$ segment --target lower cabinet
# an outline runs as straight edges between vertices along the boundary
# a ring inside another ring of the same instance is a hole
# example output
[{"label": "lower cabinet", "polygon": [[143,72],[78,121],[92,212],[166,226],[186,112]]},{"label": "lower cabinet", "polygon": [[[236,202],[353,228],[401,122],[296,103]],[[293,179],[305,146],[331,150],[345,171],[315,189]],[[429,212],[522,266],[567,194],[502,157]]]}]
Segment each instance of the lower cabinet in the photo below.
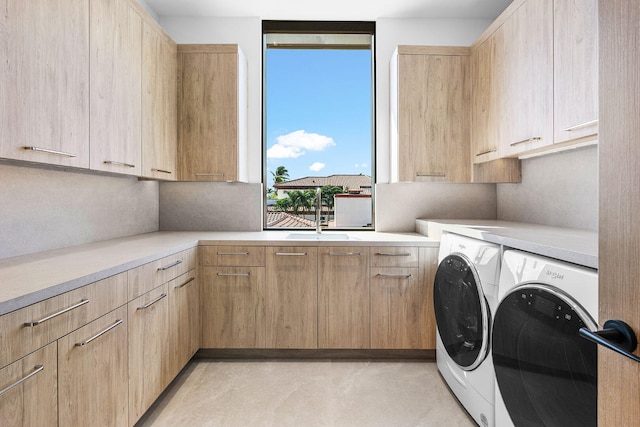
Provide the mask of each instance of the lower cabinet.
[{"label": "lower cabinet", "polygon": [[169,382],[175,377],[187,363],[200,347],[201,327],[200,300],[200,292],[197,268],[176,278],[168,283],[169,323],[170,337]]},{"label": "lower cabinet", "polygon": [[[129,422],[127,412],[129,396],[127,387],[129,374],[127,362],[127,307],[123,306],[57,340],[58,360],[58,426],[79,426],[83,425],[102,426],[127,426]],[[56,425],[45,423],[39,425]]]},{"label": "lower cabinet", "polygon": [[0,425],[6,427],[18,426],[27,427],[56,426],[58,422],[57,391],[57,344],[54,342],[30,354],[0,370]]}]

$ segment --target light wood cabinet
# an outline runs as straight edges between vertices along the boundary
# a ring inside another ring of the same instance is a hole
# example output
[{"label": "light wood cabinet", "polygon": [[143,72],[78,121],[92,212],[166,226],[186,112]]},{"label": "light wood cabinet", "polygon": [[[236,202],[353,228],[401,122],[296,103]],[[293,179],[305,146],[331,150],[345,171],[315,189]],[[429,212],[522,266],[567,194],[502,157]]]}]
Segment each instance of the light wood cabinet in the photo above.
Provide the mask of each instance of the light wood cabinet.
[{"label": "light wood cabinet", "polygon": [[271,348],[313,349],[317,347],[317,247],[267,247],[266,255],[266,347]]},{"label": "light wood cabinet", "polygon": [[437,332],[434,306],[433,293],[435,276],[438,266],[438,258],[439,248],[435,247],[420,247],[420,280],[423,286],[422,290],[421,300],[423,304],[420,325],[419,329],[420,333],[420,346],[423,348],[432,349],[436,349],[436,336]]},{"label": "light wood cabinet", "polygon": [[134,300],[128,304],[128,334],[129,398],[128,412],[130,425],[134,425],[170,382],[169,375],[169,307],[167,298],[168,290],[166,283]]},{"label": "light wood cabinet", "polygon": [[367,247],[352,247],[322,247],[318,249],[318,348],[328,348],[365,349],[370,347],[369,288],[369,259]]},{"label": "light wood cabinet", "polygon": [[2,64],[0,70],[0,156],[5,158],[85,168],[89,167],[89,6],[87,0],[37,1],[10,0],[4,2],[0,16]]},{"label": "light wood cabinet", "polygon": [[469,48],[459,47],[398,46],[391,60],[391,97],[391,135],[392,157],[397,155],[397,160],[392,159],[392,181],[432,181],[471,182],[470,142],[469,79]]},{"label": "light wood cabinet", "polygon": [[147,19],[143,21],[142,50],[142,160],[141,176],[166,180],[177,180],[177,46],[156,24]]},{"label": "light wood cabinet", "polygon": [[127,311],[125,305],[58,340],[58,426],[97,425],[128,426],[127,410],[129,394],[127,388],[129,372],[127,366]]},{"label": "light wood cabinet", "polygon": [[561,143],[579,140],[584,141],[597,138],[598,129],[598,21],[596,0],[554,0],[554,143]]},{"label": "light wood cabinet", "polygon": [[134,175],[141,175],[141,119],[142,33],[142,18],[127,0],[90,0],[90,130],[90,168],[96,170]]},{"label": "light wood cabinet", "polygon": [[201,322],[199,277],[197,273],[198,269],[196,268],[168,283],[169,303],[170,353],[169,382],[177,375],[201,346]]},{"label": "light wood cabinet", "polygon": [[58,424],[57,391],[57,346],[55,342],[32,353],[0,370],[0,425],[7,427],[30,427],[53,426]]},{"label": "light wood cabinet", "polygon": [[246,59],[237,45],[178,45],[178,163],[179,179],[185,181],[247,181],[246,158],[247,128]]}]

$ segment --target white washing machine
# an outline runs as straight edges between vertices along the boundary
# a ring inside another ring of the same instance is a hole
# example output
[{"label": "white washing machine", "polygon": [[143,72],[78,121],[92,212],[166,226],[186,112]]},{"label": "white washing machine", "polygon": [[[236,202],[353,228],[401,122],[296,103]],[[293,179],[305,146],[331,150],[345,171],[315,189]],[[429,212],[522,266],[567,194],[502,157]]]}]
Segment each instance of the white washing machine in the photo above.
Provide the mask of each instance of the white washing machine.
[{"label": "white washing machine", "polygon": [[438,369],[450,388],[467,411],[481,427],[494,427],[494,412],[495,386],[490,348],[492,316],[497,305],[497,282],[499,275],[501,249],[499,245],[446,232],[442,234],[439,253],[439,264],[434,283],[434,307],[438,332],[436,348],[436,357]]},{"label": "white washing machine", "polygon": [[582,326],[592,331],[597,330],[598,296],[598,278],[595,270],[515,250],[508,250],[503,253],[498,295],[499,304],[494,317],[492,337],[492,355],[495,374],[495,420],[498,427],[523,426],[597,426],[597,345],[578,336],[578,331]]}]

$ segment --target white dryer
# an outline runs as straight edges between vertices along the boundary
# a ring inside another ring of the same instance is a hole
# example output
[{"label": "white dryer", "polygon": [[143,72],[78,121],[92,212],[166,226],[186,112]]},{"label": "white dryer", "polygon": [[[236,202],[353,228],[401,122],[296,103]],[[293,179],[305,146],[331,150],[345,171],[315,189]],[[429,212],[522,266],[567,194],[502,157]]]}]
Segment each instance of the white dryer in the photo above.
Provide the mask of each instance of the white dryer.
[{"label": "white dryer", "polygon": [[582,326],[592,331],[597,330],[598,294],[598,278],[595,270],[515,250],[506,250],[503,255],[499,286],[499,304],[494,317],[492,337],[492,354],[496,385],[495,412],[496,426],[597,426],[597,345],[578,336],[578,331]]},{"label": "white dryer", "polygon": [[442,234],[439,255],[439,264],[434,283],[434,306],[437,328],[436,360],[439,371],[457,398],[478,425],[485,427],[494,427],[494,412],[495,386],[492,362],[490,355],[490,335],[493,313],[497,305],[497,282],[499,275],[501,249],[499,245],[446,232]]}]

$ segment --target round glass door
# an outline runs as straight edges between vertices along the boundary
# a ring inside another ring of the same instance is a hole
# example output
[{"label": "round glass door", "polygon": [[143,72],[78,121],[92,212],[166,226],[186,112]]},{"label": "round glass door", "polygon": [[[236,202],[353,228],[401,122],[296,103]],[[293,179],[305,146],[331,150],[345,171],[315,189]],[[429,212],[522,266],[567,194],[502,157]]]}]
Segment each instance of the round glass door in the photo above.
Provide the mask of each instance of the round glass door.
[{"label": "round glass door", "polygon": [[489,309],[480,282],[473,264],[463,254],[451,254],[442,260],[436,273],[434,284],[434,308],[438,332],[445,349],[452,360],[465,370],[473,370],[484,360],[488,352],[489,324]]},{"label": "round glass door", "polygon": [[578,336],[578,331],[582,326],[595,331],[597,325],[580,305],[559,289],[541,284],[527,284],[515,288],[504,297],[497,309],[494,319],[492,339],[492,355],[498,388],[513,423],[517,426],[597,426],[597,345]]}]

